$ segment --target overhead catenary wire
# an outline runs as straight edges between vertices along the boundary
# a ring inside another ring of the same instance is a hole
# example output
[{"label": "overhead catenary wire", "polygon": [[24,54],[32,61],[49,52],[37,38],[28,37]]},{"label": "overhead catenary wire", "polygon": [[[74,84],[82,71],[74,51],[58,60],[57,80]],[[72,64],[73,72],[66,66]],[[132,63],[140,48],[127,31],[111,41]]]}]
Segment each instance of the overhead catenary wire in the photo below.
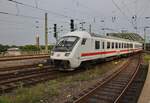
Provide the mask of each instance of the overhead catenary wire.
[{"label": "overhead catenary wire", "polygon": [[12,24],[17,24],[21,25],[24,24],[30,24],[30,25],[35,23],[31,22],[20,22],[16,21],[6,20],[0,19],[0,22]]},{"label": "overhead catenary wire", "polygon": [[[97,14],[101,13],[95,9],[91,8],[86,5],[82,3],[80,2],[82,1],[73,0],[75,1],[77,6],[80,7],[85,8],[83,9],[88,9],[88,12],[90,9],[91,13],[95,12]],[[102,12],[101,15],[95,15],[92,17],[97,18],[98,18],[98,19],[102,17],[103,16]]]},{"label": "overhead catenary wire", "polygon": [[[145,6],[144,4],[144,7],[140,10],[142,11],[138,11],[139,13],[139,17],[140,17],[146,12],[146,8],[147,10],[148,8],[150,5],[149,6],[150,1],[148,0],[147,0],[148,4],[147,2]],[[140,14],[140,12],[141,12],[141,13]]]},{"label": "overhead catenary wire", "polygon": [[[12,16],[21,17],[29,19],[36,20],[44,21],[44,18],[37,17],[33,16],[28,16],[20,14],[16,14],[2,11],[0,11],[0,14],[8,15]],[[57,21],[65,23],[69,23],[70,22],[58,20]],[[47,21],[53,20],[54,22],[54,19],[50,19]]]},{"label": "overhead catenary wire", "polygon": [[122,2],[123,6],[124,4],[124,8],[126,8],[128,12],[132,15],[133,15],[133,14],[130,9],[129,9],[127,4],[123,1]]},{"label": "overhead catenary wire", "polygon": [[20,14],[19,15],[12,13],[1,11],[0,10],[0,14],[8,15],[21,17],[33,19],[36,19],[41,20],[42,19],[43,20],[45,18],[41,18],[32,16],[28,16]]},{"label": "overhead catenary wire", "polygon": [[131,23],[134,28],[134,24],[129,20],[131,19],[128,19],[128,17],[122,10],[116,3],[114,0],[112,0],[113,3],[118,10],[125,16],[129,23]]},{"label": "overhead catenary wire", "polygon": [[48,10],[41,8],[31,5],[20,2],[13,0],[6,0],[20,5],[21,5],[32,8],[37,9],[42,11],[47,12],[56,16],[63,17],[64,18],[68,18],[72,19],[72,18],[79,21],[82,19],[80,19],[69,16],[59,13],[49,10]]}]

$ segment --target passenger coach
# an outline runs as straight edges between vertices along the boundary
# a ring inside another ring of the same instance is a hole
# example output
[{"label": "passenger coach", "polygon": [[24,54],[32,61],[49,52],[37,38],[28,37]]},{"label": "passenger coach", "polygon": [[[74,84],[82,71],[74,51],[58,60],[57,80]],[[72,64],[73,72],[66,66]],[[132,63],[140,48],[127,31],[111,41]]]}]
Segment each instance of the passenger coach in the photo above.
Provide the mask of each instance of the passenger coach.
[{"label": "passenger coach", "polygon": [[141,43],[134,41],[130,41],[130,40],[113,37],[107,36],[102,36],[94,34],[89,34],[88,32],[80,31],[74,31],[76,32],[71,32],[65,35],[61,38],[58,41],[53,49],[51,53],[51,58],[53,62],[53,64],[59,68],[59,70],[73,70],[81,65],[81,63],[95,60],[102,59],[115,56],[137,52],[141,51],[142,49],[142,43]]}]

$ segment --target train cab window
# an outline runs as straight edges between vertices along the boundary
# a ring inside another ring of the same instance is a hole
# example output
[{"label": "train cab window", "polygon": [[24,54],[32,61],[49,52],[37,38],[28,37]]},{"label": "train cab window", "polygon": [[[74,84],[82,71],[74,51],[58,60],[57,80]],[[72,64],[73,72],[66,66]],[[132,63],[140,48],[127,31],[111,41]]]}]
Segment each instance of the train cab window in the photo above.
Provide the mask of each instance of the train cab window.
[{"label": "train cab window", "polygon": [[85,45],[87,39],[85,38],[83,38],[81,44],[81,45]]},{"label": "train cab window", "polygon": [[110,47],[110,42],[107,42],[107,49],[111,48]]},{"label": "train cab window", "polygon": [[116,43],[115,47],[118,48],[118,43]]},{"label": "train cab window", "polygon": [[114,47],[114,42],[112,42],[112,50]]},{"label": "train cab window", "polygon": [[100,41],[95,41],[95,49],[100,49]]},{"label": "train cab window", "polygon": [[102,42],[102,49],[105,49],[105,44],[106,43]]}]

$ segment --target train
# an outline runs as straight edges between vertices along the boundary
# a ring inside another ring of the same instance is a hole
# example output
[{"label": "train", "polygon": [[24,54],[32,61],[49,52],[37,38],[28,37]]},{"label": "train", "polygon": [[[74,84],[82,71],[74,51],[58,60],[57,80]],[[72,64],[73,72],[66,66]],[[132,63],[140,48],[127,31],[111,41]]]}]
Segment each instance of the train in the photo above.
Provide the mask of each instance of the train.
[{"label": "train", "polygon": [[110,36],[105,36],[92,33],[89,33],[85,31],[73,31],[75,32],[70,32],[65,35],[59,39],[54,47],[51,52],[51,57],[52,64],[58,68],[58,70],[71,71],[72,71],[81,66],[81,64],[86,63],[88,63],[94,61],[108,58],[122,55],[126,54],[130,54],[142,51],[143,49],[143,44],[137,41],[133,41],[126,39],[119,38]]}]

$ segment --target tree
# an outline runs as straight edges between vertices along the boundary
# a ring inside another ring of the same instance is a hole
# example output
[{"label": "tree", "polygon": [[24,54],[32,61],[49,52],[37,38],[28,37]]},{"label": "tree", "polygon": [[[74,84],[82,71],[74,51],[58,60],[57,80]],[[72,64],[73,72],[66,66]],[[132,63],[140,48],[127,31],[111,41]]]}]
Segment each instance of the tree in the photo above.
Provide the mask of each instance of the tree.
[{"label": "tree", "polygon": [[8,47],[9,48],[11,47],[7,45],[4,45],[0,44],[0,53],[3,52],[7,51]]},{"label": "tree", "polygon": [[34,45],[24,45],[26,46],[22,46],[21,45],[20,50],[25,51],[39,51],[40,49]]}]

